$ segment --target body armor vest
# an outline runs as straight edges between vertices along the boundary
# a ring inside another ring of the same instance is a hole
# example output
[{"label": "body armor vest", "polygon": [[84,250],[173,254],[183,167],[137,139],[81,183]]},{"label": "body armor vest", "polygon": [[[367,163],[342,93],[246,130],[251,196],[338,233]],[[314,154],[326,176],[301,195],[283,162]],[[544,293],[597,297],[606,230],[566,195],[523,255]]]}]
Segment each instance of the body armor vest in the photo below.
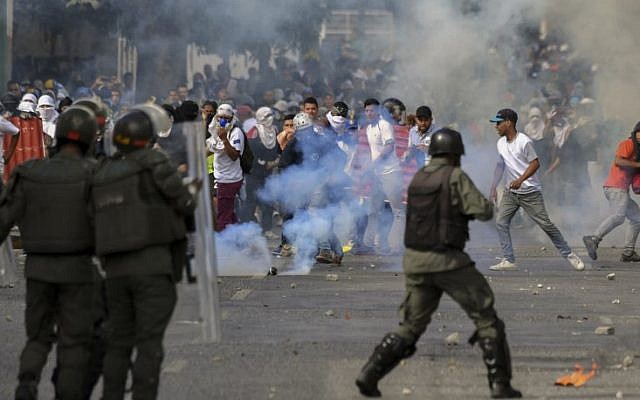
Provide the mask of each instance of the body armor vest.
[{"label": "body armor vest", "polygon": [[137,250],[153,245],[168,244],[185,237],[186,233],[183,216],[179,215],[171,206],[168,199],[163,196],[153,180],[152,171],[140,162],[126,158],[107,160],[99,169],[94,176],[93,197],[95,212],[96,255],[102,255]]},{"label": "body armor vest", "polygon": [[51,253],[55,254],[72,253],[93,253],[94,238],[88,211],[89,191],[93,167],[92,163],[87,160],[62,157],[54,157],[50,159],[27,162],[18,168],[19,179],[25,196],[25,210],[18,224],[20,230],[22,244],[26,253]]},{"label": "body armor vest", "polygon": [[469,237],[468,224],[468,218],[460,211],[459,207],[452,205],[449,182],[454,166],[443,166],[432,172],[427,172],[423,169],[417,172],[412,180],[408,189],[408,200],[405,239],[405,247],[420,251],[435,251],[442,252],[452,248],[462,250]]}]

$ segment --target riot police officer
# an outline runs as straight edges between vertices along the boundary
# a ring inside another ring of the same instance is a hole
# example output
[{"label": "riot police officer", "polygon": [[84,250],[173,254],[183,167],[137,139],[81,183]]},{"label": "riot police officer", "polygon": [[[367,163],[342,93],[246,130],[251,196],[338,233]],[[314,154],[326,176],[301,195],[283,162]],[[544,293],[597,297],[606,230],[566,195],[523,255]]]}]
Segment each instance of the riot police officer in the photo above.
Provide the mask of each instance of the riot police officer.
[{"label": "riot police officer", "polygon": [[185,243],[185,215],[193,211],[195,190],[190,191],[183,183],[175,167],[164,154],[151,148],[155,133],[168,128],[168,119],[164,109],[151,105],[136,106],[116,122],[113,133],[113,142],[118,152],[100,163],[94,176],[92,198],[95,217],[96,253],[101,257],[106,276],[107,307],[109,311],[107,323],[107,348],[104,363],[104,400],[123,399],[128,371],[134,347],[137,353],[132,365],[133,385],[133,399],[156,399],[163,353],[162,340],[176,303],[176,277],[183,266],[184,259],[173,252],[175,243]]},{"label": "riot police officer", "polygon": [[363,395],[370,397],[379,397],[378,381],[395,367],[402,359],[410,357],[416,350],[415,344],[426,329],[443,293],[447,293],[471,317],[477,329],[469,341],[472,345],[478,341],[483,353],[483,359],[487,367],[491,398],[519,398],[522,394],[511,387],[511,361],[503,322],[499,319],[493,306],[494,298],[492,291],[485,278],[475,268],[475,264],[464,250],[465,243],[469,238],[468,221],[472,219],[487,220],[493,216],[493,206],[481,193],[460,167],[460,157],[465,153],[460,133],[445,127],[433,134],[429,152],[433,161],[415,175],[408,189],[408,205],[405,235],[405,253],[402,265],[406,276],[406,297],[402,306],[403,320],[397,330],[386,335],[377,347],[357,378],[356,384]]},{"label": "riot police officer", "polygon": [[26,161],[14,170],[0,200],[0,241],[6,237],[14,223],[18,223],[24,250],[27,255],[25,266],[26,284],[26,299],[25,322],[27,342],[20,356],[19,385],[15,394],[16,399],[36,399],[38,383],[49,352],[57,334],[58,372],[55,391],[58,399],[80,399],[89,356],[88,346],[92,335],[93,319],[93,300],[97,271],[92,261],[94,247],[93,234],[88,207],[91,178],[95,165],[87,156],[98,129],[93,112],[86,107],[74,106],[65,111],[59,118],[55,131],[56,151],[52,158]]}]

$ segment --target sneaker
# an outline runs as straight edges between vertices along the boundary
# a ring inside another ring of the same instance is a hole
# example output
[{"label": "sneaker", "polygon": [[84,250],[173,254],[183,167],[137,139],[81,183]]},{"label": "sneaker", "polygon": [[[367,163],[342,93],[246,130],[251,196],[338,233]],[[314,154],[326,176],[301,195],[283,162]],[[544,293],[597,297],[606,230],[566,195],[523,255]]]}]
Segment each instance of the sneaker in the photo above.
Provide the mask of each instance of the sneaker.
[{"label": "sneaker", "polygon": [[352,247],[352,248],[350,253],[356,255],[371,255],[375,254],[375,252],[374,248],[367,246],[363,244],[357,244]]},{"label": "sneaker", "polygon": [[580,271],[584,270],[585,266],[583,262],[575,253],[571,252],[566,258],[567,260],[575,270]]},{"label": "sneaker", "polygon": [[275,256],[279,256],[281,253],[283,246],[282,244],[276,248],[273,250],[272,250],[271,254]]},{"label": "sneaker", "polygon": [[500,262],[496,264],[489,267],[489,270],[498,271],[518,270],[518,266],[513,262],[508,261],[505,257]]},{"label": "sneaker", "polygon": [[621,263],[622,262],[640,262],[640,255],[634,251],[631,253],[625,253],[623,252],[620,258]]},{"label": "sneaker", "polygon": [[286,245],[282,245],[282,248],[279,255],[281,257],[290,257],[293,255],[294,251],[292,245],[288,244],[284,244]]},{"label": "sneaker", "polygon": [[320,249],[318,253],[315,257],[315,260],[319,263],[326,264],[330,264],[333,262],[334,254],[331,250],[327,249]]},{"label": "sneaker", "polygon": [[264,235],[267,240],[275,240],[280,239],[280,235],[278,235],[271,231],[267,231],[263,233],[265,234]]},{"label": "sneaker", "polygon": [[594,236],[583,236],[583,242],[587,250],[589,257],[594,260],[597,260],[597,253],[598,241],[596,237]]}]

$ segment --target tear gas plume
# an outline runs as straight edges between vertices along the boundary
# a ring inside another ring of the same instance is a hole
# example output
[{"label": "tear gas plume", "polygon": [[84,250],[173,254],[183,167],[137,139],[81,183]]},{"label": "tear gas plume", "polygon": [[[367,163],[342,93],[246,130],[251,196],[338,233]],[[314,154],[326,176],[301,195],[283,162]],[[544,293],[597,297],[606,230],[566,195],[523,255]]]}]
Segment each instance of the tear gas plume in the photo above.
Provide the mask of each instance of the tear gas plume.
[{"label": "tear gas plume", "polygon": [[234,276],[265,275],[271,266],[271,255],[267,245],[266,239],[262,236],[260,227],[254,223],[229,225],[224,231],[215,234],[217,262],[218,274],[224,276]]}]

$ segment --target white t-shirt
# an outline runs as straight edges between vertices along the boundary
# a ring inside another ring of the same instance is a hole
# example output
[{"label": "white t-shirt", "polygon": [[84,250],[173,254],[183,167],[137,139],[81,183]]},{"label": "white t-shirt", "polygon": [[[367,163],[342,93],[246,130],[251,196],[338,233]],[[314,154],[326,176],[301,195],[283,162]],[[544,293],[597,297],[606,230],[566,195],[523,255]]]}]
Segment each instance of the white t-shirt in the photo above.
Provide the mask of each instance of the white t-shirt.
[{"label": "white t-shirt", "polygon": [[524,194],[539,191],[543,188],[537,172],[523,182],[519,189],[509,189],[510,183],[522,176],[532,161],[538,158],[533,145],[532,141],[526,134],[518,132],[512,142],[508,142],[506,136],[499,139],[497,143],[497,149],[501,160],[505,165],[505,172],[504,181],[507,189],[514,193]]},{"label": "white t-shirt", "polygon": [[400,170],[400,164],[395,152],[395,149],[382,160],[378,160],[381,156],[386,144],[394,143],[394,130],[392,125],[381,117],[376,123],[368,124],[366,128],[366,133],[371,153],[372,162],[377,164],[375,172],[377,174],[387,174]]},{"label": "white t-shirt", "polygon": [[[218,136],[218,134],[215,130],[215,119],[209,126],[209,131],[211,135],[206,141],[207,147],[211,152],[215,154],[214,161],[214,176],[217,181],[221,183],[232,183],[237,182],[243,179],[243,173],[240,164],[240,157],[234,161],[225,153],[223,141]],[[242,131],[235,126],[228,135],[228,139],[231,145],[242,154],[244,148],[244,137]]]},{"label": "white t-shirt", "polygon": [[[431,157],[428,153],[429,146],[431,141],[431,136],[440,128],[436,128],[435,124],[432,123],[426,132],[422,135],[419,131],[417,126],[412,127],[409,132],[408,149],[412,149],[415,148],[415,150],[424,153],[424,158],[425,162],[424,165],[428,165]],[[415,147],[420,144],[425,146],[427,146],[423,148]]]}]

